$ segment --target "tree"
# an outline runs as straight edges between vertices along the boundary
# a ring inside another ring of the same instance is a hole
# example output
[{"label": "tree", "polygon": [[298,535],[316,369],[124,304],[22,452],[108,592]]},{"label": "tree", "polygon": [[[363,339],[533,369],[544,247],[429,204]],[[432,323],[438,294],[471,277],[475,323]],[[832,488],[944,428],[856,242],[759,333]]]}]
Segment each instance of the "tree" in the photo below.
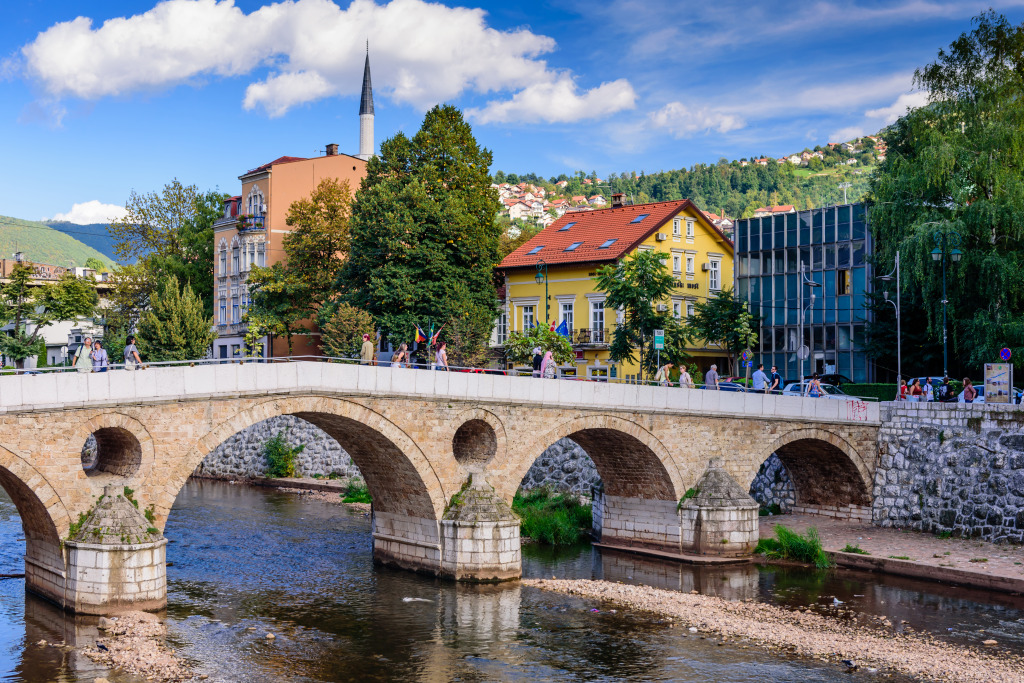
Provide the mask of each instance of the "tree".
[{"label": "tree", "polygon": [[277,262],[268,267],[255,267],[250,270],[247,281],[250,297],[249,315],[250,321],[259,320],[266,334],[284,336],[287,341],[289,356],[292,352],[294,335],[309,332],[302,323],[310,314],[308,303],[309,287],[287,268],[286,262]]},{"label": "tree", "polygon": [[91,279],[76,277],[71,271],[65,272],[54,284],[41,284],[34,282],[34,270],[31,263],[16,263],[6,284],[0,284],[0,328],[11,325],[11,334],[0,334],[0,354],[15,361],[16,368],[24,368],[25,359],[40,354],[44,349],[43,329],[57,321],[72,321],[93,315],[98,301],[94,283]]},{"label": "tree", "polygon": [[97,258],[93,257],[89,257],[86,261],[85,266],[87,268],[92,269],[98,272],[108,272],[109,270],[106,264],[101,260]]},{"label": "tree", "polygon": [[719,345],[727,354],[730,366],[729,373],[736,374],[736,358],[743,350],[756,348],[758,340],[759,321],[748,309],[746,303],[736,298],[731,289],[726,289],[704,301],[695,303],[693,315],[689,318],[687,325],[694,338],[703,339],[706,343]]},{"label": "tree", "polygon": [[687,334],[678,321],[667,312],[660,312],[655,308],[658,303],[667,302],[675,287],[675,281],[665,265],[666,254],[649,250],[635,252],[618,262],[600,267],[595,278],[596,288],[606,293],[605,309],[622,311],[622,320],[616,327],[610,347],[610,357],[615,362],[634,362],[634,352],[638,351],[642,379],[644,371],[650,372],[656,365],[653,332],[656,328],[665,330],[666,348],[661,352],[662,360],[680,363],[686,360]]},{"label": "tree", "polygon": [[540,347],[543,352],[552,351],[554,360],[560,365],[571,363],[575,360],[575,354],[569,339],[552,330],[547,326],[537,325],[524,332],[512,330],[506,342],[506,355],[511,362],[519,364],[528,364],[532,361],[534,348]]},{"label": "tree", "polygon": [[202,303],[186,283],[182,289],[175,276],[171,276],[151,298],[150,309],[143,314],[138,323],[138,344],[140,352],[149,361],[163,361],[188,360],[205,358],[216,334],[213,328],[213,319],[204,315]]},{"label": "tree", "polygon": [[334,307],[332,313],[329,318],[321,323],[321,346],[323,354],[332,357],[352,358],[357,357],[360,351],[364,334],[370,334],[371,338],[375,338],[375,326],[372,316],[368,313],[346,303],[341,303]]},{"label": "tree", "polygon": [[[904,291],[919,294],[933,338],[942,339],[942,271],[930,253],[941,245],[942,235],[960,235],[961,262],[947,264],[948,310],[952,351],[962,364],[975,368],[997,357],[1000,347],[1008,346],[1016,353],[1024,353],[1024,289],[1019,283],[1024,258],[1024,159],[1019,152],[1024,146],[1024,24],[1013,26],[1002,16],[990,10],[974,18],[974,29],[939,51],[936,61],[915,71],[915,83],[930,97],[927,105],[909,112],[882,133],[889,150],[872,181],[871,224],[876,246],[875,267],[889,269],[896,250],[900,249]],[[908,299],[904,299],[904,321],[909,314]],[[868,336],[878,336],[874,324]]]},{"label": "tree", "polygon": [[339,289],[347,302],[370,313],[392,343],[413,340],[417,323],[423,327],[459,318],[476,339],[486,339],[497,315],[497,299],[491,271],[498,262],[498,244],[501,231],[494,219],[500,207],[496,191],[490,187],[491,152],[478,146],[459,109],[444,104],[427,112],[422,127],[411,139],[400,133],[382,143],[380,156],[371,158],[353,207],[351,253],[339,279]]}]

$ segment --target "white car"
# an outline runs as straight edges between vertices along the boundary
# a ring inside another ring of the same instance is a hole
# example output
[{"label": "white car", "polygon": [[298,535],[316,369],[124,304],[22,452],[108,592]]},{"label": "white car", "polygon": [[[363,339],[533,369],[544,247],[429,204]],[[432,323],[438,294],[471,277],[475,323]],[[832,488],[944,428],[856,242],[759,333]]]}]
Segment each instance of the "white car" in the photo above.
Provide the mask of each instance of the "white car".
[{"label": "white car", "polygon": [[[837,387],[830,384],[823,384],[820,385],[824,393],[824,398],[839,400],[861,400],[856,397],[847,395]],[[805,396],[809,382],[804,382],[799,383],[790,383],[785,386],[782,393],[786,396]]]}]

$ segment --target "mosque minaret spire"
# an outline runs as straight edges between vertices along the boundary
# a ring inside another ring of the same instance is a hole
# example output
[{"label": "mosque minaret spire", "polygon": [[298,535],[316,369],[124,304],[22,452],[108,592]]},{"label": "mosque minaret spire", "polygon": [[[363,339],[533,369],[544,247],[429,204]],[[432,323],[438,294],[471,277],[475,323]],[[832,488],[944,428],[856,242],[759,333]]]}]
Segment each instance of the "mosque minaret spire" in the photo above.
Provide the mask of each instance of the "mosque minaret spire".
[{"label": "mosque minaret spire", "polygon": [[368,40],[367,43],[361,98],[359,113],[360,125],[359,148],[358,158],[368,160],[374,153],[374,109],[368,50]]}]

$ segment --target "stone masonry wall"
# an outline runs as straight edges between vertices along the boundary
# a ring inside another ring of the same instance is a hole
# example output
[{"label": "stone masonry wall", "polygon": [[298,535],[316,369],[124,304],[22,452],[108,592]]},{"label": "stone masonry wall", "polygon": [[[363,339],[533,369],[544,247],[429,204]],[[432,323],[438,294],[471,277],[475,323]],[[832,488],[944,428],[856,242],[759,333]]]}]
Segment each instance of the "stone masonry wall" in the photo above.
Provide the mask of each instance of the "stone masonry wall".
[{"label": "stone masonry wall", "polygon": [[882,405],[882,428],[879,433],[879,461],[876,469],[873,494],[873,523],[879,526],[909,528],[922,531],[972,537],[998,542],[1024,542],[1024,412],[1014,406],[905,403]]},{"label": "stone masonry wall", "polygon": [[532,489],[546,487],[579,495],[589,496],[592,487],[600,483],[601,479],[591,458],[579,445],[570,439],[564,438],[555,442],[540,455],[523,478],[521,486],[525,489]]},{"label": "stone masonry wall", "polygon": [[795,489],[787,469],[778,456],[773,453],[762,465],[750,486],[749,494],[763,508],[767,509],[774,505],[778,505],[782,514],[790,513],[795,502]]}]

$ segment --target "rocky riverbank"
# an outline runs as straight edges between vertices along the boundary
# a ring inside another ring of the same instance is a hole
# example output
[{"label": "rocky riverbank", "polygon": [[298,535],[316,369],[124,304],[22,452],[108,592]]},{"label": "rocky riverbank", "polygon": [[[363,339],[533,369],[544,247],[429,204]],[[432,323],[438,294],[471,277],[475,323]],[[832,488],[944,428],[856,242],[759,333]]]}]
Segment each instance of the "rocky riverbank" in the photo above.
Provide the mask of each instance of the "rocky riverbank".
[{"label": "rocky riverbank", "polygon": [[[847,668],[873,668],[898,672],[927,680],[966,683],[1024,683],[1024,658],[1014,655],[980,651],[939,641],[930,635],[906,630],[898,632],[883,624],[877,627],[859,626],[827,616],[806,611],[798,612],[755,601],[731,602],[718,597],[592,580],[532,580],[522,581],[527,586],[600,600],[669,617],[694,634],[713,634],[728,642],[759,645],[773,651],[779,651],[836,663]],[[994,648],[999,645],[994,641],[985,641]]]},{"label": "rocky riverbank", "polygon": [[143,677],[148,681],[171,682],[190,680],[194,678],[192,671],[165,643],[166,627],[157,615],[139,611],[126,613],[112,618],[100,618],[99,627],[107,636],[96,640],[96,648],[88,648],[83,651],[87,657],[108,667]]}]

